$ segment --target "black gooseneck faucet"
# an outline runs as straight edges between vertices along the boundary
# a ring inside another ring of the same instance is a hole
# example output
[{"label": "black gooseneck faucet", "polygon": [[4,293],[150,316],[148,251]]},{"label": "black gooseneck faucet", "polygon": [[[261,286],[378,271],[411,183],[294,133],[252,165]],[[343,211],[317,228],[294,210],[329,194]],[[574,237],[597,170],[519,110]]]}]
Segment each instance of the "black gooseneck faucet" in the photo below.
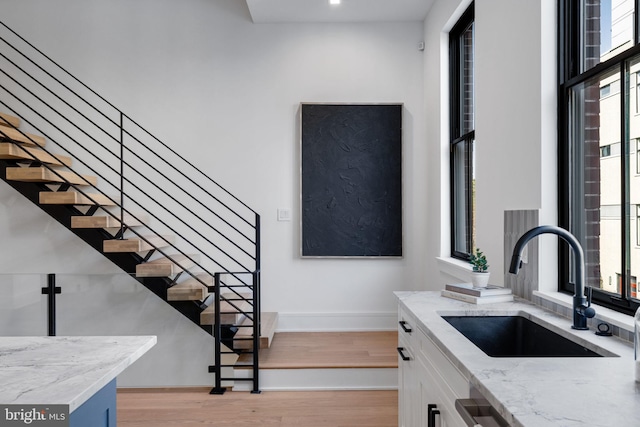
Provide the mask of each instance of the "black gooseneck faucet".
[{"label": "black gooseneck faucet", "polygon": [[557,235],[566,241],[572,249],[575,261],[575,292],[573,298],[573,323],[572,328],[579,330],[588,330],[587,319],[595,316],[595,309],[591,307],[591,288],[587,288],[588,298],[584,296],[585,284],[585,273],[584,252],[579,242],[575,236],[567,231],[559,227],[547,225],[543,225],[534,228],[526,232],[517,242],[514,248],[509,270],[510,273],[517,274],[522,264],[522,252],[527,243],[533,238],[541,234],[549,233]]}]

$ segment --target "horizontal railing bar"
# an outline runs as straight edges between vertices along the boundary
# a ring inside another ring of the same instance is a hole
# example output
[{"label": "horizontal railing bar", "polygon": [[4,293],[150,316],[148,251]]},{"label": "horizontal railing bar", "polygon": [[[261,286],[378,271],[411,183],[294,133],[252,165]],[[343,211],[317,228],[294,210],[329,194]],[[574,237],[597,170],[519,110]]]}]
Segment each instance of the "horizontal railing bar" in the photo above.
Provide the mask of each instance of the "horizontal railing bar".
[{"label": "horizontal railing bar", "polygon": [[[149,151],[153,155],[168,165],[217,202],[250,226],[255,228],[251,223],[205,189],[192,179],[162,157],[132,134],[125,130],[126,134]],[[0,55],[34,81],[62,102],[96,128],[101,131],[115,142],[120,142],[99,125],[85,115],[48,87],[31,75],[0,52]],[[243,237],[251,242],[251,239],[223,218],[191,193],[185,191],[185,194],[198,203],[207,210],[237,232]],[[139,155],[128,147],[126,147],[127,151],[134,155],[134,157],[140,160],[174,185],[178,187],[177,184]],[[3,70],[0,70],[12,80],[26,91],[52,110],[58,112],[54,108]],[[82,129],[73,122],[59,113],[57,114],[66,120],[107,151],[110,152],[102,143]],[[99,110],[92,106],[96,111],[100,113],[118,129],[119,125]],[[56,79],[52,77],[65,88],[81,99],[84,103],[88,103],[74,92]],[[162,190],[157,184],[147,178],[147,182]],[[140,126],[124,114],[122,115],[128,119],[137,126]],[[132,166],[127,163],[127,166]]]},{"label": "horizontal railing bar", "polygon": [[[115,110],[117,112],[121,114],[136,126],[195,170],[208,180],[234,199],[251,212],[255,214],[256,212],[221,185],[212,179],[186,159],[170,147],[112,104],[74,76],[69,72],[10,29],[5,24],[1,22],[0,23],[8,29],[52,63]],[[33,60],[25,55],[18,49],[1,37],[2,41],[62,86],[90,107],[117,126],[116,122],[105,114],[99,109],[79,95]],[[202,190],[240,218],[245,219],[232,209],[220,201],[203,188],[196,182],[173,165],[167,162],[167,164]],[[35,81],[40,82],[4,55],[2,55],[6,60],[10,62],[24,73]],[[157,156],[159,159],[164,160],[161,156]],[[249,221],[245,221],[250,225]]]},{"label": "horizontal railing bar", "polygon": [[[251,238],[247,236],[203,203],[195,197],[190,196],[199,204],[207,209],[211,213],[226,224],[251,243],[254,243]],[[128,147],[124,146],[126,150],[134,155],[161,176],[178,188],[180,188],[177,183],[176,183],[161,172],[154,166],[148,163]],[[195,216],[206,224],[215,231],[217,230],[201,218],[195,214],[188,208],[164,190],[163,193],[184,208],[190,211]],[[163,190],[147,177],[141,174],[136,171],[138,175],[143,177],[152,185],[161,190]],[[236,243],[227,238],[229,242],[239,247]],[[131,167],[131,165],[125,162],[127,166]]]},{"label": "horizontal railing bar", "polygon": [[[0,24],[25,43],[43,57],[65,73],[77,82],[115,110],[119,110],[116,107],[100,95],[95,91],[73,75],[44,53],[9,27],[0,20]],[[19,50],[16,51],[20,52]]]},{"label": "horizontal railing bar", "polygon": [[[51,126],[59,131],[73,142],[95,158],[114,173],[119,174],[115,169],[98,156],[50,121],[2,85],[0,83],[0,87],[47,122]],[[175,218],[226,255],[235,262],[241,265],[240,263],[215,244],[178,216],[165,206],[159,203],[152,197],[133,182],[125,176],[125,180],[132,185],[160,207]],[[211,225],[206,223],[206,221],[179,202],[172,196],[165,192],[165,194],[204,223],[211,229],[227,240],[247,255],[255,260],[255,258],[221,232]],[[36,95],[32,93],[18,82],[15,82],[37,99],[55,112],[101,146],[106,149],[101,143],[88,134],[82,129],[54,109]],[[76,159],[105,181],[118,190],[118,187],[83,161],[80,159]],[[55,142],[55,138],[52,138],[28,120],[24,120],[49,139]],[[138,174],[157,188],[157,184],[153,183],[148,177]],[[161,220],[154,214],[147,210],[149,214],[167,226],[165,222]],[[18,114],[14,110],[3,102],[2,104],[9,108],[14,114]],[[5,71],[0,69],[0,72],[6,75]],[[120,205],[114,199],[109,200]],[[131,165],[125,162],[127,166],[132,167]],[[171,230],[177,233],[175,229],[171,228]],[[43,150],[49,153],[43,146]],[[10,75],[8,77],[15,81]],[[76,175],[81,176],[74,171]]]},{"label": "horizontal railing bar", "polygon": [[251,208],[221,185],[207,175],[197,167],[187,160],[166,144],[158,138],[152,134],[134,120],[129,117],[125,115],[128,119],[140,129],[156,141],[169,150],[199,173],[205,178],[222,190],[228,195],[238,202],[252,213],[257,214],[257,212]]},{"label": "horizontal railing bar", "polygon": [[[183,239],[193,247],[202,253],[202,255],[206,257],[211,261],[218,265],[222,268],[226,270],[220,263],[206,254],[206,252],[199,248],[183,236],[161,219],[159,218],[153,213],[143,208],[146,212],[164,225]],[[28,105],[24,103],[21,99],[16,97],[16,99],[20,101],[52,126],[57,129],[74,142],[79,145],[80,144],[59,128]],[[42,133],[50,139],[48,135],[40,130],[36,125],[25,119],[12,108],[0,100],[0,103],[10,110],[12,113],[17,115],[26,122],[35,128],[37,131]],[[78,191],[92,201],[97,203],[95,199],[91,197],[91,193],[84,192],[81,188],[77,188],[77,186],[73,185],[74,189]],[[219,248],[215,245],[212,245],[215,247],[235,263],[243,267],[243,264]],[[118,206],[120,206],[118,202],[114,200],[97,187],[91,186],[103,195],[107,197]],[[47,165],[42,165],[53,172],[60,177],[60,175],[53,169]],[[155,234],[160,235],[160,233],[154,230],[150,226],[146,225],[147,228]],[[199,263],[187,256],[188,258],[201,268],[203,268]],[[0,87],[15,97],[13,93],[9,91],[0,84]],[[94,172],[92,168],[87,165],[81,160],[78,160]],[[115,186],[115,185],[105,178],[105,182]],[[106,211],[115,218],[119,218],[110,212]],[[132,213],[125,209],[127,213],[135,217]],[[50,154],[44,147],[40,147],[46,152]],[[81,177],[76,171],[71,171],[75,174]],[[96,174],[102,178],[102,175],[96,172]],[[244,267],[249,271],[251,271],[248,268]],[[200,236],[207,240],[204,236]],[[138,220],[140,219],[136,218],[134,219]],[[175,261],[172,258],[171,261]],[[131,200],[136,201],[133,199],[129,199]],[[135,186],[132,182],[131,184]]]}]

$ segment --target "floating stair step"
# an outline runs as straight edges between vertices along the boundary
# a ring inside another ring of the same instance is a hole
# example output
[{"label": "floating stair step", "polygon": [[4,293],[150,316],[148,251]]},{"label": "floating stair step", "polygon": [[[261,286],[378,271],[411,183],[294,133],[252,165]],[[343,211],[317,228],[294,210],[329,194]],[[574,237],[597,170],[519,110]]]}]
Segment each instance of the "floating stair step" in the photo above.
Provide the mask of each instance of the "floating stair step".
[{"label": "floating stair step", "polygon": [[10,127],[14,127],[16,128],[20,126],[20,119],[14,116],[9,115],[4,113],[0,113],[0,126]]},{"label": "floating stair step", "polygon": [[[115,217],[107,215],[108,216],[71,216],[71,228],[78,229],[91,229],[114,228],[119,228],[122,226],[118,215],[116,213]],[[138,216],[139,220],[135,219],[128,215],[124,215],[124,222],[127,227],[133,227],[143,225],[142,221],[146,221],[148,217]]]},{"label": "floating stair step", "polygon": [[117,204],[104,195],[93,193],[87,193],[88,196],[75,191],[67,191],[65,192],[39,192],[39,203],[47,205],[89,205],[110,206],[114,206]]},{"label": "floating stair step", "polygon": [[[273,339],[277,326],[278,312],[265,312],[261,314],[261,327],[259,344],[260,349],[269,348]],[[253,336],[252,321],[247,318],[239,325],[244,326],[238,328],[238,331],[234,337],[234,349],[238,349],[249,350],[253,348],[253,340],[251,339]]]},{"label": "floating stair step", "polygon": [[[250,302],[243,300],[230,301],[234,304],[226,301],[221,301],[220,304],[221,323],[223,324],[236,325],[241,323],[245,317],[244,312],[251,312],[253,308]],[[200,321],[201,325],[213,325],[215,321],[215,309],[214,304],[212,304],[200,313]],[[234,299],[239,297],[234,294],[224,294],[223,298]],[[247,294],[242,296],[249,298],[252,296]],[[233,306],[234,305],[239,308],[238,309]]]},{"label": "floating stair step", "polygon": [[175,242],[175,236],[157,236],[144,236],[144,238],[117,239],[109,240],[105,240],[103,243],[103,252],[108,253],[135,253],[148,251],[153,249],[166,247]]},{"label": "floating stair step", "polygon": [[[196,264],[184,255],[171,255],[171,257],[174,261],[168,258],[161,258],[144,263],[138,264],[136,267],[136,277],[169,277],[192,267]],[[197,255],[190,255],[191,259],[196,259]]]},{"label": "floating stair step", "polygon": [[7,141],[11,141],[24,144],[30,146],[38,146],[42,147],[46,145],[46,139],[41,136],[19,131],[19,130],[4,126],[5,127],[0,127],[0,140]]},{"label": "floating stair step", "polygon": [[68,183],[76,185],[97,185],[97,178],[92,176],[82,175],[82,176],[70,171],[56,170],[55,172],[45,167],[8,167],[6,170],[6,179],[15,181],[28,182],[64,183]]},{"label": "floating stair step", "polygon": [[37,148],[26,146],[19,147],[12,143],[8,142],[0,143],[0,159],[24,161],[34,161],[54,165],[71,167],[72,159],[69,157],[56,154],[55,156]]},{"label": "floating stair step", "polygon": [[209,294],[207,286],[213,286],[214,282],[214,278],[208,274],[200,274],[195,277],[190,278],[169,288],[167,292],[167,297],[168,301],[203,301]]}]

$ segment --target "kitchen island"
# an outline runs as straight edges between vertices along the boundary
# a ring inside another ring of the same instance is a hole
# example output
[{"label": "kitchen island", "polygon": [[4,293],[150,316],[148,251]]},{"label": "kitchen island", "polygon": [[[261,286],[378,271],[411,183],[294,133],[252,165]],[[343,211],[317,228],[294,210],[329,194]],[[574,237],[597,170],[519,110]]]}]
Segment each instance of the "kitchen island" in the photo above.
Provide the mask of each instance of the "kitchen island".
[{"label": "kitchen island", "polygon": [[[442,297],[439,292],[395,292],[399,305],[400,321],[404,323],[399,331],[402,340],[417,339],[414,353],[404,355],[419,357],[425,345],[433,342],[437,355],[449,361],[451,369],[442,373],[445,383],[450,378],[454,381],[442,389],[457,391],[458,398],[484,398],[511,426],[526,427],[605,427],[638,425],[640,418],[640,388],[634,380],[633,344],[614,337],[597,336],[593,327],[588,331],[571,330],[571,321],[525,301],[518,301],[483,305],[475,305]],[[448,316],[508,316],[519,315],[538,319],[543,324],[595,351],[605,353],[604,357],[489,357],[441,317]],[[441,417],[454,403],[443,399],[437,404],[450,406],[441,411]],[[416,422],[409,421],[404,424],[423,425]],[[400,401],[401,412],[406,402]],[[413,393],[407,393],[406,398],[411,399]],[[415,363],[401,360],[398,363]]]},{"label": "kitchen island", "polygon": [[0,421],[17,421],[23,418],[32,417],[31,425],[49,425],[41,418],[45,417],[60,421],[60,425],[79,426],[105,426],[112,427],[116,425],[115,399],[116,395],[116,377],[156,344],[156,336],[126,336],[106,337],[0,337]]}]

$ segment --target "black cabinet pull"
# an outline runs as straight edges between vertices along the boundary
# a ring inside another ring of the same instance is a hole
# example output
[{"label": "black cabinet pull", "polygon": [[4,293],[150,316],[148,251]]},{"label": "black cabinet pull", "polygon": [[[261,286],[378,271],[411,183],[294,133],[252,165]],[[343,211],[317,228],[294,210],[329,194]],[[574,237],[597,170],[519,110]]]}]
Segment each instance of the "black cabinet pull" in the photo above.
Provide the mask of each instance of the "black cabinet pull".
[{"label": "black cabinet pull", "polygon": [[436,408],[437,408],[437,404],[428,404],[427,407],[427,427],[435,427],[435,416],[432,416],[433,412],[437,411],[439,413]]},{"label": "black cabinet pull", "polygon": [[430,415],[430,419],[428,420],[428,424],[432,427],[436,427],[435,419],[436,415],[440,416],[440,411],[437,409],[435,409],[431,411]]},{"label": "black cabinet pull", "polygon": [[412,331],[412,329],[411,328],[406,326],[407,324],[407,322],[405,321],[399,321],[399,323],[403,330],[407,333],[411,333]]},{"label": "black cabinet pull", "polygon": [[404,352],[404,347],[397,347],[397,350],[403,361],[408,361],[412,359],[410,357],[405,355]]}]

